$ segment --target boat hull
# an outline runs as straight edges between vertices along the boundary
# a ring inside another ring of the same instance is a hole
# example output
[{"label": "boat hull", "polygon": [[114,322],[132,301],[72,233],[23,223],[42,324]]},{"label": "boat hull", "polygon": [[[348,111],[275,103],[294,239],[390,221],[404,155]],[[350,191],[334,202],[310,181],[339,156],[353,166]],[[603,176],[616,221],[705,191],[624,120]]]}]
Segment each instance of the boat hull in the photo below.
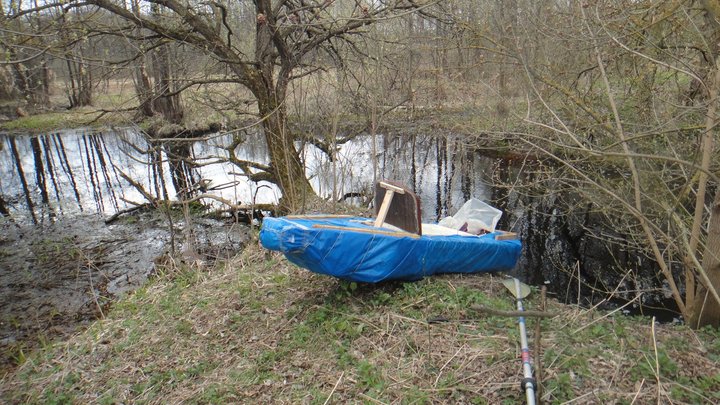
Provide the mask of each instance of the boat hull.
[{"label": "boat hull", "polygon": [[259,240],[265,248],[282,252],[290,262],[314,272],[352,281],[374,283],[390,280],[418,280],[424,277],[442,273],[473,273],[511,270],[515,265],[521,252],[521,243],[517,240],[495,240],[495,234],[479,236],[444,235],[440,236],[418,235],[372,227],[370,219],[358,217],[351,218],[299,217],[264,218]]}]

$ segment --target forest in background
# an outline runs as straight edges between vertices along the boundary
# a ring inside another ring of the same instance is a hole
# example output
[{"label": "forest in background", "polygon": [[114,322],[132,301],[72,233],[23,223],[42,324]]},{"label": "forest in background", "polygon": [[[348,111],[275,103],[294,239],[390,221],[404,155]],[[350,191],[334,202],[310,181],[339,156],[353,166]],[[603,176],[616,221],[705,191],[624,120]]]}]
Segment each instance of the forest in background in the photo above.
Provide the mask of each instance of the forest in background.
[{"label": "forest in background", "polygon": [[[713,1],[382,1],[272,1],[98,0],[61,2],[2,0],[0,94],[4,107],[24,115],[62,108],[96,112],[94,116],[119,114],[165,142],[212,130],[235,131],[236,137],[225,147],[231,152],[243,142],[249,124],[258,127],[269,149],[270,165],[228,157],[250,179],[273,181],[283,191],[282,207],[291,212],[315,194],[304,175],[296,141],[310,142],[332,157],[338,145],[360,134],[376,134],[393,112],[403,111],[411,117],[430,111],[454,112],[446,125],[467,134],[464,144],[518,162],[533,161],[533,182],[544,185],[545,192],[573,191],[579,195],[578,206],[592,205],[655,261],[680,312],[691,325],[720,324],[720,213],[717,93],[719,89],[720,5]],[[346,122],[358,123],[350,131]]]}]

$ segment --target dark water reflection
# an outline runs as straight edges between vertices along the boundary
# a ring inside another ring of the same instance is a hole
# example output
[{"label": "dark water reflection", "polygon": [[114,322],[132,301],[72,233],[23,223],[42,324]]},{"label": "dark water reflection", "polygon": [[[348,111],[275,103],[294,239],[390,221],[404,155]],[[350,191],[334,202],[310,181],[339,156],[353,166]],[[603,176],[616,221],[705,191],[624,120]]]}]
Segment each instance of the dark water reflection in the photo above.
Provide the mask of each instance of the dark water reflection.
[{"label": "dark water reflection", "polygon": [[[30,136],[0,134],[0,143],[3,147],[0,153],[0,193],[4,201],[4,213],[16,218],[28,218],[36,222],[50,220],[62,215],[75,215],[85,212],[112,213],[126,206],[128,201],[138,198],[139,194],[128,188],[119,175],[119,171],[123,170],[136,177],[148,168],[148,156],[140,153],[126,143],[128,136],[134,142],[141,141],[140,137],[134,136],[130,133],[110,134],[77,130]],[[152,176],[142,176],[147,178],[146,184],[152,180]]]},{"label": "dark water reflection", "polygon": [[[195,182],[205,174],[220,178],[215,172],[222,173],[222,168],[211,166],[198,169],[187,166],[174,165],[167,148],[154,147],[145,137],[133,130],[124,130],[108,132],[95,132],[80,130],[68,130],[54,133],[37,135],[0,135],[0,180],[1,214],[18,219],[29,219],[36,223],[54,219],[59,216],[72,216],[84,213],[111,214],[131,206],[147,202],[144,191],[156,198],[174,198],[182,189],[183,185],[177,182],[174,175],[178,170],[187,170],[188,179]],[[227,181],[227,176],[221,180]]]},{"label": "dark water reflection", "polygon": [[[177,148],[150,142],[140,133],[132,129],[99,132],[80,129],[33,135],[16,135],[0,134],[0,214],[37,223],[55,220],[58,216],[73,216],[85,213],[95,213],[109,215],[147,201],[145,193],[157,198],[177,198],[202,179],[208,182],[211,193],[237,203],[276,203],[282,194],[276,187],[268,183],[252,183],[240,174],[238,168],[225,161],[228,153],[224,148],[231,140],[229,135],[218,135],[201,142],[186,143],[186,153],[196,164],[187,164],[185,157],[177,157]],[[330,160],[326,154],[313,146],[302,147],[302,154],[311,183],[321,196],[338,200],[347,195],[370,194],[374,179],[395,179],[412,187],[422,200],[425,220],[434,220],[456,209],[469,197],[486,198],[482,174],[487,164],[466,151],[460,142],[451,138],[438,139],[433,136],[410,135],[393,137],[361,137],[338,147],[335,159]],[[251,137],[235,151],[239,158],[267,163],[267,153],[263,144]]]}]

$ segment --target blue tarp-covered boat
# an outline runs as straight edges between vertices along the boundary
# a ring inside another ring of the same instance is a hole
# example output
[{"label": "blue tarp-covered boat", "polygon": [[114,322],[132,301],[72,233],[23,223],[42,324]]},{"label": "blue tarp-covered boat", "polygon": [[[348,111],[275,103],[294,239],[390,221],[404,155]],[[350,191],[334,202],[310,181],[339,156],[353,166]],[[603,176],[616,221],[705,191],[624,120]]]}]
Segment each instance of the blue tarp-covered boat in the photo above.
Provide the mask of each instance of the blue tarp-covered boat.
[{"label": "blue tarp-covered boat", "polygon": [[374,227],[371,219],[359,217],[300,216],[296,217],[264,218],[259,240],[265,248],[282,252],[293,263],[317,273],[324,274],[351,281],[376,283],[387,280],[416,280],[439,273],[472,273],[510,270],[514,267],[520,254],[521,244],[519,240],[496,240],[497,233],[476,236],[433,225],[423,224],[422,236],[395,228]]}]

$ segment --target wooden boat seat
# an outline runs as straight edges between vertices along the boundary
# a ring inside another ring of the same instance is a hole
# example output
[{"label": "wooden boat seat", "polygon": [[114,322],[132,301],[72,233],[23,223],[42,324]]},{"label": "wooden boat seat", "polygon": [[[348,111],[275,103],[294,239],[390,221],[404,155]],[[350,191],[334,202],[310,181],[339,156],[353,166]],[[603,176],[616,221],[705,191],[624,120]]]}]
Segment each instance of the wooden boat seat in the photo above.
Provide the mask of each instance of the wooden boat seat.
[{"label": "wooden boat seat", "polygon": [[375,187],[375,206],[377,215],[374,225],[379,227],[386,223],[393,225],[405,231],[419,235],[422,235],[421,215],[421,207],[419,198],[410,190],[406,187],[396,182],[385,180],[377,183]]}]

